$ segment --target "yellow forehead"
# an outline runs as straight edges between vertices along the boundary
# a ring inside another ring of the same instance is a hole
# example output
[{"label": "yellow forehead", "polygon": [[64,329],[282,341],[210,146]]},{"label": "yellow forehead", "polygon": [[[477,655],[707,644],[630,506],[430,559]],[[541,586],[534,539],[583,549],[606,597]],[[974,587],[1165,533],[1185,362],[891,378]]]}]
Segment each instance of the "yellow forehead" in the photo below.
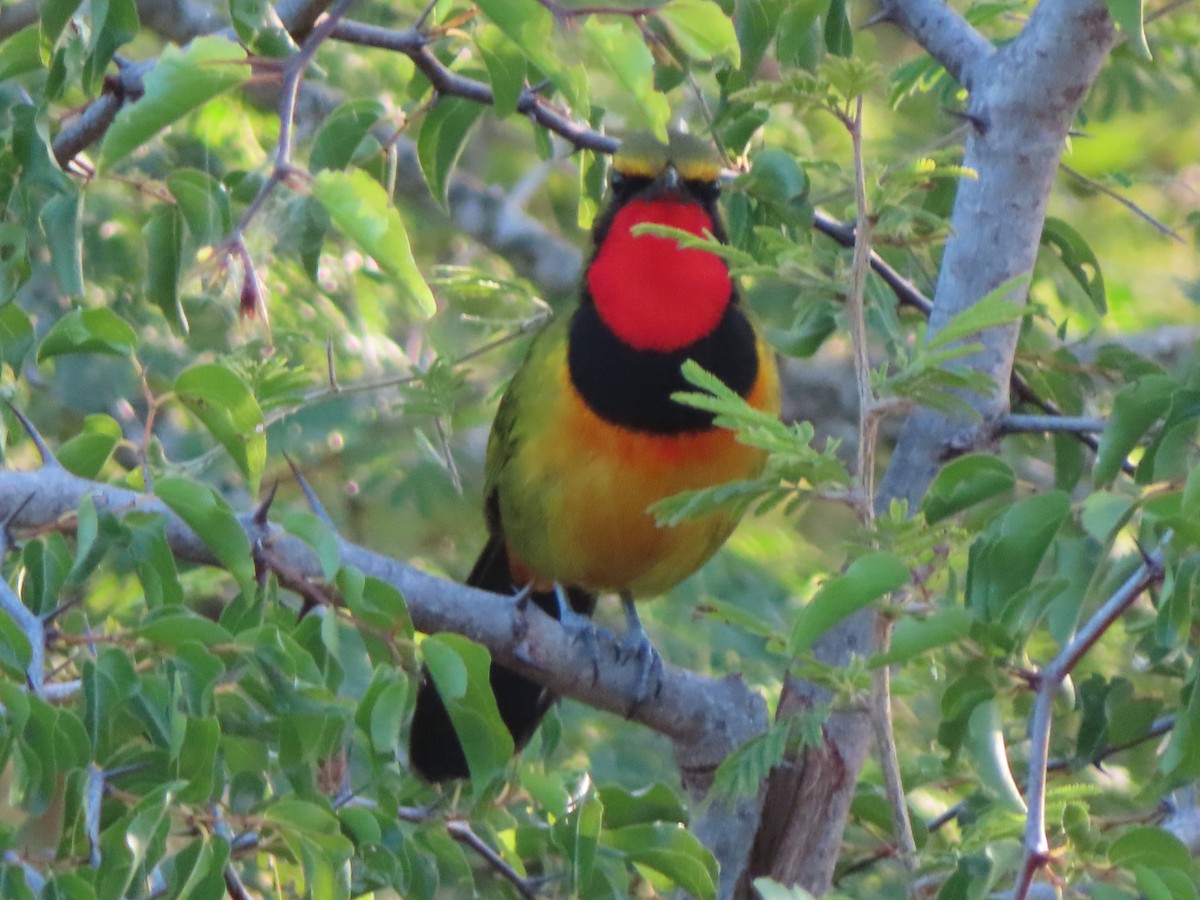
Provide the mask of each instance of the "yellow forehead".
[{"label": "yellow forehead", "polygon": [[721,169],[721,160],[713,147],[705,141],[693,135],[670,131],[668,144],[664,144],[648,132],[635,132],[626,137],[613,157],[613,164],[616,170],[626,175],[654,178],[664,170],[668,163],[673,163],[680,176],[686,180],[713,181],[718,179]]}]

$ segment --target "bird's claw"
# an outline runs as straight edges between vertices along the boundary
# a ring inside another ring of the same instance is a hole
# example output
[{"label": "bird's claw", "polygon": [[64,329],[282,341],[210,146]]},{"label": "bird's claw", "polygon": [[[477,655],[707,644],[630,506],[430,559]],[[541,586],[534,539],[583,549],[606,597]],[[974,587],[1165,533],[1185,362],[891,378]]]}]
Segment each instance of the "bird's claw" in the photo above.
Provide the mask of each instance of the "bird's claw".
[{"label": "bird's claw", "polygon": [[662,657],[652,644],[644,631],[639,628],[628,632],[617,646],[616,655],[617,662],[622,665],[633,661],[637,666],[637,678],[635,682],[632,701],[626,712],[626,717],[631,718],[644,703],[661,693],[663,665]]},{"label": "bird's claw", "polygon": [[627,622],[627,630],[616,650],[616,661],[621,664],[631,660],[636,662],[638,670],[633,692],[633,699],[625,715],[630,719],[644,703],[658,696],[662,687],[663,662],[661,656],[651,643],[640,621],[631,595],[623,592],[621,599]]},{"label": "bird's claw", "polygon": [[597,626],[590,618],[575,611],[571,605],[563,588],[556,584],[554,590],[558,606],[559,622],[572,638],[573,643],[582,643],[593,670],[593,685],[599,680],[599,640],[601,636],[611,639],[611,635]]}]

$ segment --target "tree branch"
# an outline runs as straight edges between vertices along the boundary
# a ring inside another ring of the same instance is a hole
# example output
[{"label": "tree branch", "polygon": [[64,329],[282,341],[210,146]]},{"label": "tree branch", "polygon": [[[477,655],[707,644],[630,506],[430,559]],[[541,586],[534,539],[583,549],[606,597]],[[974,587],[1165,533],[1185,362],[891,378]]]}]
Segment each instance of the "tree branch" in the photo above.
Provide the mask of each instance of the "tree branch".
[{"label": "tree branch", "polygon": [[[616,662],[618,641],[610,636],[598,636],[600,667],[594,670],[589,649],[574,641],[559,623],[531,605],[524,611],[514,601],[430,575],[340,538],[341,562],[391,586],[405,597],[414,625],[423,632],[456,631],[484,645],[502,664],[537,679],[554,692],[623,717],[633,705],[640,671],[636,661]],[[708,790],[717,766],[733,749],[767,728],[766,702],[736,675],[716,679],[664,664],[660,693],[638,705],[632,718],[672,739],[685,786],[697,800]],[[179,559],[211,566],[220,565],[201,539],[156,497],[80,478],[61,468],[47,466],[32,472],[0,472],[0,519],[12,516],[12,528],[17,532],[71,531],[75,525],[74,511],[85,497],[90,497],[98,512],[120,517],[134,510],[162,515],[169,546]],[[739,878],[759,812],[760,796],[704,805],[693,828],[722,861],[722,884]],[[320,563],[309,545],[250,514],[240,518],[260,565],[277,574],[282,583],[322,583]]]},{"label": "tree branch", "polygon": [[872,19],[872,23],[885,21],[893,23],[902,29],[936,59],[957,82],[969,90],[973,89],[975,68],[996,51],[990,41],[970,25],[962,15],[941,0],[881,0],[879,13]]},{"label": "tree branch", "polygon": [[1032,415],[1008,414],[997,423],[997,433],[1002,434],[1035,433],[1063,433],[1086,434],[1103,431],[1107,422],[1102,418],[1079,416],[1051,415]]},{"label": "tree branch", "polygon": [[1051,859],[1045,820],[1045,796],[1049,758],[1049,743],[1054,699],[1064,680],[1093,645],[1144,591],[1164,578],[1163,553],[1172,536],[1168,531],[1159,546],[1110,598],[1100,607],[1058,654],[1036,677],[1037,690],[1030,728],[1029,780],[1025,798],[1028,808],[1026,823],[1024,857],[1013,894],[1014,900],[1025,900],[1036,873]]}]

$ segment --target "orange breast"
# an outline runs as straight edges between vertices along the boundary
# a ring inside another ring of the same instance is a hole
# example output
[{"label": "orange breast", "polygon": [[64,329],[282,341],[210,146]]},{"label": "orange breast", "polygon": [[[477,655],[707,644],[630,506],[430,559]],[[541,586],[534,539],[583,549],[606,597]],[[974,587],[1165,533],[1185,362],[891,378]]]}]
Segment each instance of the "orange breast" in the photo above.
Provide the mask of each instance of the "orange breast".
[{"label": "orange breast", "polygon": [[[664,592],[699,568],[727,538],[736,523],[735,515],[722,511],[671,527],[660,527],[646,509],[657,501],[685,491],[753,477],[762,472],[765,454],[737,442],[732,432],[721,429],[671,436],[632,431],[602,420],[585,405],[571,384],[564,360],[557,368],[557,388],[537,427],[522,440],[500,489],[501,516],[514,564],[544,584],[555,582],[602,591],[630,591],[637,596],[652,596]],[[778,408],[778,381],[769,352],[763,353],[759,376],[747,400],[759,409]]]}]

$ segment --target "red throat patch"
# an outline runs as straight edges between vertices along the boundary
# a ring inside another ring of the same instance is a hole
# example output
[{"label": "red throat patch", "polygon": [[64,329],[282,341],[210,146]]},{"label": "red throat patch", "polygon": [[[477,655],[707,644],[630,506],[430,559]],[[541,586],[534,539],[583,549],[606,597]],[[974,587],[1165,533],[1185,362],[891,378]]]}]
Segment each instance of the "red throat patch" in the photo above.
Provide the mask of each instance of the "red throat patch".
[{"label": "red throat patch", "polygon": [[600,316],[617,337],[630,346],[641,350],[670,351],[683,347],[711,332],[719,324],[732,296],[732,284],[725,262],[718,256],[705,250],[680,248],[674,238],[630,234],[635,225],[650,223],[674,227],[699,236],[713,229],[713,221],[700,204],[658,198],[652,201],[632,200],[618,210],[604,240],[587,273],[587,285]]}]

